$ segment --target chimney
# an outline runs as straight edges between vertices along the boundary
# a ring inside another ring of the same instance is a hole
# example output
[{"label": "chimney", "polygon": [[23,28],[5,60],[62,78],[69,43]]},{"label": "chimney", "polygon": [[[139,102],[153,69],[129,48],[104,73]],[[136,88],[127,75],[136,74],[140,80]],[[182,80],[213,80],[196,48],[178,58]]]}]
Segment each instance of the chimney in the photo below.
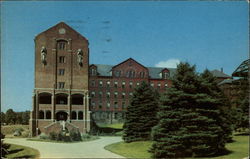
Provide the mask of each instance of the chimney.
[{"label": "chimney", "polygon": [[223,73],[223,68],[221,68],[221,72]]}]

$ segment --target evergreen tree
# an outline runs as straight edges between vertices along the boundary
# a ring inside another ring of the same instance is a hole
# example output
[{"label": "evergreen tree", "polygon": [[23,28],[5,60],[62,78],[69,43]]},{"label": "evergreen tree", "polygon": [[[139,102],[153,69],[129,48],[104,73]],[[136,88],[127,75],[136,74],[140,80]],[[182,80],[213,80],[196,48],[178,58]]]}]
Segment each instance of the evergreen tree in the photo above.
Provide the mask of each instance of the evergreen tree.
[{"label": "evergreen tree", "polygon": [[16,122],[16,113],[12,110],[14,109],[8,109],[6,112],[5,119],[8,125],[9,124],[15,124]]},{"label": "evergreen tree", "polygon": [[221,111],[218,108],[222,101],[213,95],[218,91],[211,89],[215,86],[212,82],[210,78],[206,77],[207,73],[200,77],[195,71],[195,66],[191,66],[187,63],[180,63],[177,68],[177,72],[173,80],[173,87],[162,97],[161,101],[160,110],[158,114],[159,121],[158,125],[154,128],[152,133],[154,142],[150,150],[155,158],[172,158],[188,156],[207,156],[219,152],[217,151],[224,147],[224,138],[221,139],[223,132],[222,127],[219,123],[218,117]]},{"label": "evergreen tree", "polygon": [[150,87],[146,82],[142,82],[140,86],[136,88],[133,94],[130,104],[127,108],[126,116],[124,126],[124,131],[123,138],[125,142],[130,142],[144,140],[149,140],[152,127],[156,125],[157,124],[157,120],[156,115],[158,107],[158,102],[156,99],[158,98],[156,94]]}]

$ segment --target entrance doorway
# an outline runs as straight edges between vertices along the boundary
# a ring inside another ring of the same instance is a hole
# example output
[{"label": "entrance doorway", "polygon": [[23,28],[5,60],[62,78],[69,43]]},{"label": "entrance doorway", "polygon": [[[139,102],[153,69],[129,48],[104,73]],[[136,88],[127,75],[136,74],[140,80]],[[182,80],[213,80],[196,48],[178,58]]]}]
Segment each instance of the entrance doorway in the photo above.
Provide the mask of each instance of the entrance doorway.
[{"label": "entrance doorway", "polygon": [[57,112],[56,115],[56,120],[58,121],[62,120],[66,121],[68,116],[69,115],[65,112],[59,111],[61,112]]}]

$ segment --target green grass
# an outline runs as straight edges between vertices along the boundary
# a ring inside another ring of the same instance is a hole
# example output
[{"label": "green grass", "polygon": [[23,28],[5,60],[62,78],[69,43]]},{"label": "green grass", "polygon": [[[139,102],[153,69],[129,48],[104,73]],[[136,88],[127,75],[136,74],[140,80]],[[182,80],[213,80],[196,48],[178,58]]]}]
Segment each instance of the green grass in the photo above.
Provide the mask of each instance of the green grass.
[{"label": "green grass", "polygon": [[24,146],[17,145],[13,144],[10,144],[9,150],[8,148],[9,154],[5,157],[10,158],[39,158],[40,155],[38,150],[28,147]]},{"label": "green grass", "polygon": [[12,135],[16,129],[21,128],[25,131],[28,131],[29,129],[29,125],[4,125],[6,126],[1,126],[1,132],[5,135]]},{"label": "green grass", "polygon": [[[150,141],[141,141],[137,142],[127,143],[121,142],[115,143],[107,146],[104,148],[112,152],[128,158],[150,158],[150,154],[147,150],[151,147],[152,142]],[[248,154],[249,144],[249,136],[234,136],[234,138],[233,138],[235,142],[229,143],[226,146],[226,147],[229,151],[229,153],[225,155],[215,157],[211,157],[201,158],[204,159],[241,159],[250,155]]]},{"label": "green grass", "polygon": [[100,127],[105,127],[117,129],[123,129],[123,123],[119,123],[109,124],[104,124],[98,123],[97,125]]}]

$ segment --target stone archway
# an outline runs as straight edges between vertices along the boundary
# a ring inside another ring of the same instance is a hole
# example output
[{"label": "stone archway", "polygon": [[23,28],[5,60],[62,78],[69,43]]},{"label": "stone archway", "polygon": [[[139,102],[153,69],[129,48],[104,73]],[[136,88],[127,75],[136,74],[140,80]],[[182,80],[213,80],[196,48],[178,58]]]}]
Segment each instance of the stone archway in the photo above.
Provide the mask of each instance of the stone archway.
[{"label": "stone archway", "polygon": [[56,113],[56,120],[59,121],[63,120],[66,121],[68,117],[68,114],[66,112],[60,111]]}]

